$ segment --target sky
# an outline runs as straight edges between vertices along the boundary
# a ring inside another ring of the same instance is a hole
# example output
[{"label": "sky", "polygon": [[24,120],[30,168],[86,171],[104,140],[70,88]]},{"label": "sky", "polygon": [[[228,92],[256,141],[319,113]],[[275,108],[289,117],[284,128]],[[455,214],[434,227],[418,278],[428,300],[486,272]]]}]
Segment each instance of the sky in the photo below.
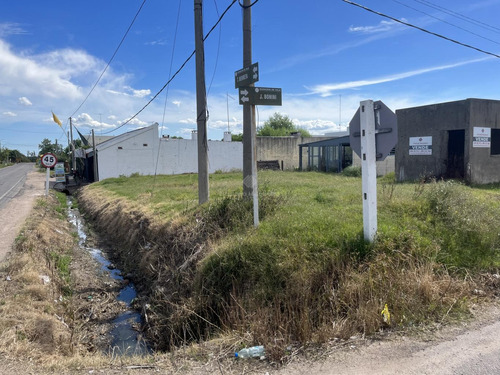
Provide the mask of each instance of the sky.
[{"label": "sky", "polygon": [[[298,126],[316,135],[345,130],[362,100],[382,100],[391,110],[469,98],[500,99],[500,58],[484,52],[500,55],[500,0],[356,0],[358,4],[391,17],[387,18],[341,0],[257,0],[252,7],[252,62],[259,64],[259,80],[255,86],[281,88],[283,93],[282,106],[257,106],[257,125],[261,126],[275,111],[288,116]],[[162,88],[194,50],[194,2],[190,0],[93,0],[78,1],[55,0],[18,0],[0,2],[0,147],[38,153],[38,146],[44,138],[67,145],[69,117],[82,134],[117,135],[158,122],[161,134],[189,138],[196,127],[196,94],[195,57],[191,59],[164,90],[137,116],[126,125],[120,126],[145,106]],[[243,68],[242,7],[235,1],[205,42],[205,66],[209,119],[207,124],[209,139],[222,139],[224,131],[242,133],[242,111],[234,81],[234,72]],[[232,0],[204,0],[203,5],[203,26],[206,34],[231,4]],[[400,23],[396,19],[484,51],[475,50]],[[53,120],[52,110],[64,125],[60,128]]]}]

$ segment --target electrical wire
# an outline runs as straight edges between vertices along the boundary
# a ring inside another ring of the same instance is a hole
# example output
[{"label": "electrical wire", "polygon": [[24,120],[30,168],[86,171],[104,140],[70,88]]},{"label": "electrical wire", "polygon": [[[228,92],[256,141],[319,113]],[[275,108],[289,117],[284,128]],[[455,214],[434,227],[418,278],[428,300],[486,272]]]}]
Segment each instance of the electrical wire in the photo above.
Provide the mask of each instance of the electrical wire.
[{"label": "electrical wire", "polygon": [[[126,121],[113,130],[101,134],[108,134],[117,130],[126,125],[136,117],[157,98],[160,93],[167,87],[184,68],[186,65],[196,53],[196,50],[193,51],[182,64],[178,70],[174,74],[163,86],[143,107],[130,118]],[[204,42],[221,21],[225,15],[234,4],[238,0],[232,0],[231,4],[226,8],[217,21],[203,39]]]},{"label": "electrical wire", "polygon": [[493,26],[482,21],[476,20],[470,17],[454,11],[438,5],[426,0],[414,0],[414,1],[435,9],[448,14],[465,21],[495,32],[500,33],[500,28]]},{"label": "electrical wire", "polygon": [[436,17],[430,14],[415,8],[402,2],[398,0],[391,0],[394,2],[420,13],[432,18],[449,25],[459,29],[476,36],[494,43],[500,45],[500,42],[497,41],[476,33],[467,29],[447,21],[441,18]]},{"label": "electrical wire", "polygon": [[255,0],[254,2],[247,6],[243,5],[241,2],[241,0],[239,0],[239,4],[241,8],[245,9],[253,7],[259,0]]},{"label": "electrical wire", "polygon": [[90,91],[87,95],[83,101],[75,111],[68,117],[73,117],[84,104],[92,93],[98,84],[110,65],[117,53],[124,41],[136,20],[144,5],[146,1],[147,0],[143,0],[143,1],[139,8],[121,40],[107,64],[95,83],[92,87]]},{"label": "electrical wire", "polygon": [[406,22],[400,20],[390,16],[371,9],[357,3],[353,2],[349,0],[340,0],[351,5],[353,5],[372,13],[376,14],[382,17],[387,18],[399,23],[416,29],[429,34],[443,39],[451,42],[477,51],[500,59],[500,55],[490,52],[484,50],[458,41],[436,33]]},{"label": "electrical wire", "polygon": [[[153,187],[151,193],[151,199],[153,197],[156,185],[156,180],[159,161],[160,149],[161,145],[161,141],[163,134],[163,129],[165,121],[166,109],[168,101],[169,88],[168,86],[165,95],[165,99],[164,106],[163,110],[162,123],[160,131],[160,136],[156,158],[155,170],[153,182]],[[173,42],[171,58],[169,69],[169,77],[170,79],[173,65],[174,53],[175,55],[176,42],[178,33],[178,29],[180,17],[181,4],[181,0],[179,0],[178,10]]]}]

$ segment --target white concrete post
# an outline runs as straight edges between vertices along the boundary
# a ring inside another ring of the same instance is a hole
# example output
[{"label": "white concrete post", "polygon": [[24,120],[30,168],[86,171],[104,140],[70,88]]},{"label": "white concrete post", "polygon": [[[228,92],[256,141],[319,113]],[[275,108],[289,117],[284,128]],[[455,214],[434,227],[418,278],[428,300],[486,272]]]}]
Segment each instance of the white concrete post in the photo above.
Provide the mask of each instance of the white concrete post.
[{"label": "white concrete post", "polygon": [[372,242],[375,238],[377,230],[377,193],[376,170],[376,155],[375,132],[375,120],[374,105],[372,100],[368,100],[360,102],[360,125],[361,147],[362,182],[363,204],[363,222],[364,236],[365,240]]},{"label": "white concrete post", "polygon": [[50,169],[51,168],[46,168],[46,177],[45,192],[45,196],[48,196],[49,188]]}]

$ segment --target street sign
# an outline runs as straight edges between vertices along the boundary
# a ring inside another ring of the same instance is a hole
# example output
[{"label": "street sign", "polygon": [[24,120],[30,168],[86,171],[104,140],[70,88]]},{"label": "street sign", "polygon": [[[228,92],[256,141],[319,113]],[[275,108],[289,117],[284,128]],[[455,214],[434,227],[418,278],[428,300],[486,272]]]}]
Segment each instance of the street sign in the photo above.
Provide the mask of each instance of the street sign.
[{"label": "street sign", "polygon": [[259,76],[258,63],[255,63],[251,65],[235,72],[235,88],[248,86],[253,83],[257,82],[259,80]]},{"label": "street sign", "polygon": [[[384,160],[390,153],[397,143],[397,116],[381,101],[374,102],[375,122],[376,155],[376,160],[379,161]],[[360,117],[360,109],[359,107],[349,124],[350,140],[350,146],[357,155],[361,157]]]},{"label": "street sign", "polygon": [[46,168],[50,168],[54,167],[57,163],[57,158],[54,154],[50,153],[45,153],[41,158],[41,162],[42,166]]},{"label": "street sign", "polygon": [[280,106],[282,105],[282,88],[250,87],[239,87],[239,104],[263,105]]}]

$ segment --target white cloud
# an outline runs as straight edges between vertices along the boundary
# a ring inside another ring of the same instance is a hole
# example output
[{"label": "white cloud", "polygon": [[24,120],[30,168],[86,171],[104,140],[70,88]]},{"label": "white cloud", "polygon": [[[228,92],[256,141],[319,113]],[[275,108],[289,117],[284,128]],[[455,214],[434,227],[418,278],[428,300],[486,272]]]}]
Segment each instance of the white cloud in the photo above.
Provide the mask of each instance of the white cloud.
[{"label": "white cloud", "polygon": [[131,89],[132,92],[132,96],[139,98],[143,98],[151,94],[151,90],[147,89],[137,90]]},{"label": "white cloud", "polygon": [[10,117],[16,117],[17,115],[18,114],[8,111],[7,112],[3,112],[3,115]]},{"label": "white cloud", "polygon": [[318,94],[324,97],[332,95],[333,91],[349,89],[353,89],[366,86],[395,81],[431,72],[455,68],[461,66],[478,62],[481,62],[491,58],[490,57],[485,58],[475,59],[452,64],[449,64],[415,70],[391,75],[366,79],[362,80],[342,82],[339,83],[323,84],[305,88],[309,89],[314,94]]},{"label": "white cloud", "polygon": [[20,104],[26,106],[32,106],[32,102],[27,98],[25,97],[21,97],[18,99],[19,103]]},{"label": "white cloud", "polygon": [[73,119],[74,124],[78,127],[92,128],[102,130],[111,129],[115,127],[115,125],[114,124],[110,124],[93,119],[92,116],[87,113],[83,113]]},{"label": "white cloud", "polygon": [[153,46],[158,45],[163,46],[167,44],[167,41],[163,39],[161,39],[157,40],[144,43],[146,44],[144,45],[149,45]]},{"label": "white cloud", "polygon": [[184,124],[192,124],[196,125],[197,123],[196,119],[192,118],[186,118],[188,119],[183,119],[178,121],[179,123]]},{"label": "white cloud", "polygon": [[111,89],[107,89],[106,91],[111,94],[118,95],[129,96],[137,98],[143,98],[151,94],[151,90],[149,89],[136,90],[128,86],[124,87],[123,88],[124,91],[119,91]]},{"label": "white cloud", "polygon": [[0,23],[0,37],[5,37],[11,35],[17,35],[28,34],[28,32],[21,27],[21,24],[17,23],[8,22],[6,23]]},{"label": "white cloud", "polygon": [[[401,24],[394,21],[390,21],[382,20],[378,25],[372,26],[349,26],[349,32],[354,33],[359,33],[370,34],[391,31],[396,27],[400,27]],[[403,17],[402,22],[407,22]]]},{"label": "white cloud", "polygon": [[35,58],[21,55],[17,55],[12,52],[8,44],[0,39],[0,95],[6,96],[18,93],[37,95],[44,95],[52,98],[63,97],[69,99],[80,98],[80,93],[78,87],[68,80],[69,77],[64,77],[56,66],[40,64]]}]

